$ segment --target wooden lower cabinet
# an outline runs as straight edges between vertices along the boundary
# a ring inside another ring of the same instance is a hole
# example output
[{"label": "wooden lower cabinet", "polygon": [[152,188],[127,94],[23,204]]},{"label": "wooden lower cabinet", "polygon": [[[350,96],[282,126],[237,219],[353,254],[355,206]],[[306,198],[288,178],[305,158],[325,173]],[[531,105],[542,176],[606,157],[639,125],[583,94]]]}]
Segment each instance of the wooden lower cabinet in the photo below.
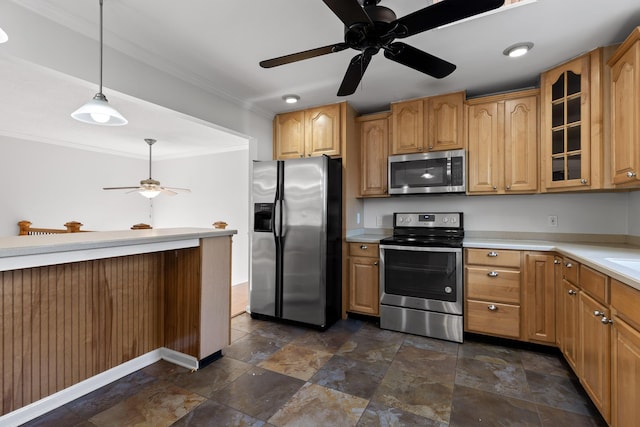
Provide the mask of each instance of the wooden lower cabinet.
[{"label": "wooden lower cabinet", "polygon": [[379,316],[379,245],[367,243],[349,243],[349,296],[348,311],[361,314]]},{"label": "wooden lower cabinet", "polygon": [[519,339],[520,335],[520,305],[504,304],[495,302],[491,303],[485,301],[467,300],[467,307],[465,320],[467,324],[466,331]]},{"label": "wooden lower cabinet", "polygon": [[561,304],[561,321],[562,325],[561,334],[561,350],[565,358],[574,371],[578,373],[578,307],[578,296],[579,288],[563,278],[561,286],[562,289],[559,304]]},{"label": "wooden lower cabinet", "polygon": [[525,257],[524,280],[525,334],[526,340],[547,344],[554,344],[556,340],[555,333],[555,326],[556,322],[555,315],[555,258],[552,254],[533,252],[526,252]]}]

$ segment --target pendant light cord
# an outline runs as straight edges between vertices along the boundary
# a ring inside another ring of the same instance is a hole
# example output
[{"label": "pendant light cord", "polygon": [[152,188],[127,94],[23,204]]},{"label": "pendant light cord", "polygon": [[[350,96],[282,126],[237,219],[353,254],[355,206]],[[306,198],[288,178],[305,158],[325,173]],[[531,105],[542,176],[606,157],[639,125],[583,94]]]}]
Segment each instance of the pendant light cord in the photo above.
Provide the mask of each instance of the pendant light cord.
[{"label": "pendant light cord", "polygon": [[100,10],[100,58],[99,65],[100,63],[99,82],[99,93],[102,94],[103,88],[103,0],[99,0]]}]

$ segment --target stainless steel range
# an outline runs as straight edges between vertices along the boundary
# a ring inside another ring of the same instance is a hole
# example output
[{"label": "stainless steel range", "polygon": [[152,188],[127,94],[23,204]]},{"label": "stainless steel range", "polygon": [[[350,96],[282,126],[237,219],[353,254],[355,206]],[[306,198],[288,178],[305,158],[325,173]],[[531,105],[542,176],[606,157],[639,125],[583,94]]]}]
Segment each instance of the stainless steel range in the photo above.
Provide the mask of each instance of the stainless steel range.
[{"label": "stainless steel range", "polygon": [[380,324],[382,328],[458,342],[463,342],[463,286],[462,243],[464,237],[463,214],[458,212],[422,213],[394,213],[394,229],[392,237],[381,240],[380,245]]}]

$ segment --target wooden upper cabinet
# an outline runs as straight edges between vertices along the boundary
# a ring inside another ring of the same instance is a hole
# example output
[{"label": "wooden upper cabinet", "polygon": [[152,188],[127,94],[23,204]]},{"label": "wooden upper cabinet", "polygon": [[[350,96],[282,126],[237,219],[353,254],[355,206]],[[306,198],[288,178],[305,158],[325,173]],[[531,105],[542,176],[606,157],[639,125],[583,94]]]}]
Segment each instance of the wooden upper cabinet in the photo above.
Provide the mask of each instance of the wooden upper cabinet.
[{"label": "wooden upper cabinet", "polygon": [[273,130],[274,128],[274,158],[279,159],[286,159],[304,157],[305,150],[304,141],[304,111],[293,112],[276,115],[274,119]]},{"label": "wooden upper cabinet", "polygon": [[361,165],[361,189],[360,191],[362,196],[382,196],[388,194],[388,179],[387,175],[388,165],[389,129],[389,113],[381,113],[362,117],[357,119],[360,123]]},{"label": "wooden upper cabinet", "polygon": [[468,162],[468,194],[478,194],[536,193],[538,178],[538,90],[532,90],[512,93],[469,100],[467,126]]},{"label": "wooden upper cabinet", "polygon": [[329,105],[276,115],[274,119],[274,137],[273,141],[274,151],[274,159],[286,159],[324,155],[340,157],[341,153],[341,120],[343,103]]},{"label": "wooden upper cabinet", "polygon": [[640,28],[638,26],[612,56],[608,63],[611,68],[611,142],[612,180],[613,184],[621,186],[640,185],[640,148],[640,105],[638,101],[640,97]]},{"label": "wooden upper cabinet", "polygon": [[457,150],[465,148],[464,139],[464,108],[465,92],[459,92],[427,98],[425,101],[425,123],[427,123],[426,144],[429,151]]},{"label": "wooden upper cabinet", "polygon": [[340,108],[341,104],[333,104],[331,105],[305,110],[305,152],[306,156],[317,156],[321,155],[336,156],[340,156]]},{"label": "wooden upper cabinet", "polygon": [[603,50],[600,48],[543,73],[541,77],[541,174],[541,191],[549,191],[569,189],[574,190],[603,188],[603,141],[602,62]]},{"label": "wooden upper cabinet", "polygon": [[423,135],[424,121],[424,114],[423,99],[406,101],[391,104],[392,126],[393,132],[390,155],[415,153],[424,151],[424,139]]}]

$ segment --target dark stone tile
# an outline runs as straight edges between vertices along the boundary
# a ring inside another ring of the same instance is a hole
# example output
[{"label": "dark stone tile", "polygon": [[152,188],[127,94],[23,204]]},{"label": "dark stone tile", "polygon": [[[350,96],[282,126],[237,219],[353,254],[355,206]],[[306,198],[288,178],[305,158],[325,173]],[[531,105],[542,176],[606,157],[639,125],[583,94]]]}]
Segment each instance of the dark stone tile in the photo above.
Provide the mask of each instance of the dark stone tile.
[{"label": "dark stone tile", "polygon": [[244,373],[253,367],[251,364],[227,357],[222,357],[204,368],[194,372],[189,372],[178,375],[171,378],[171,382],[185,389],[206,397],[210,397],[219,390],[225,387]]},{"label": "dark stone tile", "polygon": [[395,408],[443,423],[447,423],[450,415],[453,388],[453,384],[436,382],[398,368],[392,363],[371,401],[390,407]]},{"label": "dark stone tile", "polygon": [[258,366],[264,368],[306,381],[310,379],[332,356],[332,354],[324,351],[310,349],[292,344],[288,344],[272,355],[266,360],[260,363]]},{"label": "dark stone tile", "polygon": [[256,418],[267,420],[283,405],[304,385],[304,381],[274,372],[259,368],[253,368],[213,395],[212,399],[229,406]]},{"label": "dark stone tile", "polygon": [[331,353],[335,353],[353,334],[353,333],[343,329],[330,329],[324,332],[316,331],[309,331],[291,341],[291,344],[315,350],[323,351]]},{"label": "dark stone tile", "polygon": [[327,331],[342,331],[350,333],[354,333],[359,331],[363,327],[364,323],[363,321],[356,319],[349,318],[345,319],[341,319],[335,322]]},{"label": "dark stone tile", "polygon": [[157,362],[142,369],[141,372],[154,377],[158,379],[169,379],[176,376],[191,372],[191,370],[189,369],[164,360],[161,360]]},{"label": "dark stone tile", "polygon": [[295,339],[306,333],[308,329],[296,326],[274,322],[268,322],[267,324],[257,329],[253,333],[253,335],[258,335],[262,337],[273,341],[280,347],[282,347]]},{"label": "dark stone tile", "polygon": [[158,380],[142,371],[138,371],[116,381],[71,402],[66,405],[67,408],[82,418],[87,419],[111,407],[140,392],[143,388]]},{"label": "dark stone tile", "polygon": [[346,393],[368,399],[371,397],[382,380],[389,366],[389,362],[365,362],[341,356],[335,355],[308,381],[313,383]]},{"label": "dark stone tile", "polygon": [[495,364],[521,364],[521,354],[520,350],[492,344],[470,341],[468,341],[463,344],[459,345],[458,356],[459,358],[474,359]]},{"label": "dark stone tile", "polygon": [[542,405],[538,405],[538,411],[543,427],[554,427],[558,426],[577,427],[607,427],[607,423],[602,418],[599,414],[593,416],[589,416],[566,411]]},{"label": "dark stone tile", "polygon": [[564,360],[560,353],[552,354],[523,350],[521,350],[521,356],[522,364],[525,370],[548,375],[553,375],[565,377],[572,377],[574,375],[569,366]]},{"label": "dark stone tile", "polygon": [[358,422],[357,427],[407,427],[411,426],[440,427],[447,427],[447,424],[422,417],[412,413],[396,408],[389,407],[376,402],[370,402],[365,411]]},{"label": "dark stone tile", "polygon": [[445,353],[408,346],[404,344],[397,353],[393,361],[393,366],[412,374],[428,378],[432,381],[453,384],[456,372],[457,358],[454,354]]},{"label": "dark stone tile", "polygon": [[254,427],[267,427],[272,425],[252,417],[227,406],[211,400],[208,400],[175,422],[171,427],[190,427],[213,426],[231,426]]},{"label": "dark stone tile", "polygon": [[249,333],[248,332],[237,329],[233,329],[232,327],[231,332],[231,337],[230,342],[232,343],[247,335]]},{"label": "dark stone tile", "polygon": [[83,418],[72,412],[65,406],[62,406],[47,413],[26,423],[22,424],[23,427],[45,427],[76,426],[84,423],[87,427],[91,425]]},{"label": "dark stone tile", "polygon": [[[402,340],[394,339],[384,339],[384,336],[378,335],[373,336],[365,334],[361,331],[349,338],[339,349],[336,354],[367,362],[385,361],[390,362],[395,356],[401,344]],[[361,329],[365,329],[366,326]]]},{"label": "dark stone tile", "polygon": [[235,329],[249,333],[253,332],[268,324],[270,322],[263,320],[255,319],[251,318],[250,314],[245,313],[240,315],[236,316],[231,319],[231,328]]},{"label": "dark stone tile", "polygon": [[492,363],[488,362],[483,359],[467,358],[459,358],[457,364],[455,382],[456,385],[461,385],[520,399],[532,400],[532,396],[530,391],[525,372],[520,363],[515,364],[499,363]]},{"label": "dark stone tile", "polygon": [[457,355],[459,346],[458,343],[431,338],[413,335],[406,335],[404,341],[404,345],[422,349],[435,351],[450,354]]},{"label": "dark stone tile", "polygon": [[499,395],[467,387],[456,385],[454,391],[449,427],[488,426],[520,427],[541,426],[536,406],[531,402]]},{"label": "dark stone tile", "polygon": [[223,350],[223,354],[228,357],[243,361],[254,365],[266,359],[282,347],[272,340],[258,335],[250,334],[238,340]]},{"label": "dark stone tile", "polygon": [[566,378],[553,375],[546,375],[531,371],[527,371],[526,374],[533,396],[533,400],[537,403],[561,409],[567,411],[590,416],[598,413],[598,412],[577,379],[574,377]]},{"label": "dark stone tile", "polygon": [[386,330],[380,328],[376,325],[369,323],[365,323],[356,334],[359,337],[365,337],[376,340],[380,341],[384,341],[393,344],[402,344],[402,343],[407,335],[403,333],[394,331]]}]

